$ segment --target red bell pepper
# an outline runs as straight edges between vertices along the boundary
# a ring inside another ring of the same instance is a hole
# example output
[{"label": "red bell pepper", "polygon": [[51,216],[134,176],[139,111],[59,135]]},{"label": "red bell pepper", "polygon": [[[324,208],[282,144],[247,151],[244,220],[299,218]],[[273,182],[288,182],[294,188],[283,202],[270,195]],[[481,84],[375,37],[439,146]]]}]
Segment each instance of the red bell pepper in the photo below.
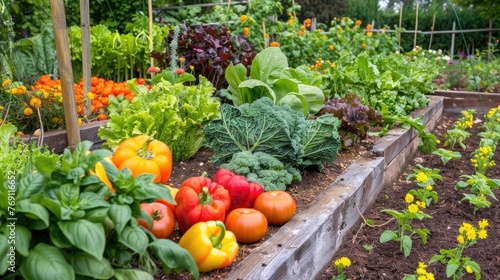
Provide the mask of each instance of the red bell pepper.
[{"label": "red bell pepper", "polygon": [[227,190],[228,190],[231,201],[231,204],[229,210],[230,211],[237,208],[253,208],[255,200],[260,194],[264,192],[264,188],[260,185],[252,182],[248,182],[248,181],[244,176],[238,175],[231,171],[227,169],[219,169],[214,175],[214,181],[219,184],[220,184]]},{"label": "red bell pepper", "polygon": [[211,220],[217,220],[224,221],[225,217],[230,205],[230,199],[228,191],[221,185],[214,182],[210,179],[204,176],[198,176],[189,178],[182,183],[175,197],[176,205],[175,211],[178,222],[179,228],[182,233],[186,232],[191,226],[199,222],[205,222]]}]

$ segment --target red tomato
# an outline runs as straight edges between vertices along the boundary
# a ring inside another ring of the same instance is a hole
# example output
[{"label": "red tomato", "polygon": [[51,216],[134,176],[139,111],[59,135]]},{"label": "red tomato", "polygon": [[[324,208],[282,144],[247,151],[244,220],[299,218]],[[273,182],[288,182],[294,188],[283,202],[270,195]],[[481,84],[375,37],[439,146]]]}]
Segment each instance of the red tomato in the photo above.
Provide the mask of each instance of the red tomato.
[{"label": "red tomato", "polygon": [[153,235],[158,238],[168,238],[173,233],[175,226],[176,219],[174,214],[171,209],[164,204],[155,202],[151,203],[144,203],[140,204],[141,210],[145,212],[152,217],[153,221],[153,225],[151,229],[148,222],[142,219],[137,219],[138,223],[145,228],[150,230]]},{"label": "red tomato", "polygon": [[100,113],[97,118],[99,121],[106,120],[108,119],[107,115],[103,113]]},{"label": "red tomato", "polygon": [[296,203],[294,199],[290,194],[285,191],[269,191],[263,193],[258,196],[254,204],[254,208],[258,210],[264,214],[267,219],[269,224],[274,225],[282,225],[289,221],[294,215],[296,210]]},{"label": "red tomato", "polygon": [[241,243],[254,243],[262,239],[266,233],[268,228],[268,223],[266,218],[263,213],[255,209],[251,208],[236,208],[227,215],[224,223],[229,231],[233,232],[236,237],[236,240]]}]

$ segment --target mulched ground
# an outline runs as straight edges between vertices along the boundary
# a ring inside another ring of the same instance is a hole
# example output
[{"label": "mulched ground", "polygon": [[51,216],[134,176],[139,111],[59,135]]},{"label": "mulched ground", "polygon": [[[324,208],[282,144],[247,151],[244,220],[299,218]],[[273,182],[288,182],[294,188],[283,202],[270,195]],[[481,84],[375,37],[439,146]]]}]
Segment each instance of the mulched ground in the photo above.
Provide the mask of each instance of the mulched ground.
[{"label": "mulched ground", "polygon": [[[443,165],[440,158],[434,155],[424,155],[418,152],[412,162],[405,170],[397,182],[383,190],[372,207],[365,214],[365,218],[374,221],[377,226],[386,223],[384,226],[370,227],[360,224],[354,227],[335,256],[332,261],[343,256],[349,257],[353,264],[347,270],[347,276],[352,279],[401,279],[407,274],[414,274],[419,262],[426,262],[441,249],[450,249],[457,246],[458,229],[464,221],[477,226],[477,222],[482,219],[489,219],[488,237],[463,251],[463,256],[469,257],[481,266],[481,279],[499,279],[500,275],[500,215],[500,202],[489,198],[492,203],[490,208],[479,210],[474,213],[473,207],[466,202],[460,202],[464,195],[453,188],[462,175],[473,175],[474,171],[470,162],[470,155],[478,147],[480,138],[476,134],[480,132],[481,123],[476,123],[470,131],[473,136],[466,141],[466,150],[455,147],[454,151],[459,151],[463,158],[458,161],[450,161],[447,165]],[[428,206],[425,212],[433,217],[413,224],[414,227],[425,227],[431,231],[427,245],[423,244],[418,236],[413,236],[413,247],[410,254],[406,259],[399,249],[399,242],[380,243],[379,238],[384,230],[395,230],[397,226],[396,221],[388,222],[391,216],[380,212],[384,209],[402,210],[407,205],[404,201],[405,194],[411,189],[419,188],[416,184],[406,180],[407,175],[411,173],[417,164],[430,168],[439,168],[444,182],[439,182],[435,190],[438,194],[439,199],[438,203]],[[457,117],[445,117],[433,133],[444,143],[442,133],[453,124]],[[434,273],[436,279],[446,279],[445,265],[438,263],[427,266],[427,271]],[[331,279],[337,272],[334,265],[330,265],[315,280]],[[489,169],[487,177],[500,179],[500,168],[497,166]],[[496,163],[500,163],[500,153],[497,149],[494,159]],[[462,279],[476,279],[471,275],[465,275]],[[498,189],[493,192],[499,197],[500,193]],[[366,245],[372,246],[371,250],[364,249]]]}]

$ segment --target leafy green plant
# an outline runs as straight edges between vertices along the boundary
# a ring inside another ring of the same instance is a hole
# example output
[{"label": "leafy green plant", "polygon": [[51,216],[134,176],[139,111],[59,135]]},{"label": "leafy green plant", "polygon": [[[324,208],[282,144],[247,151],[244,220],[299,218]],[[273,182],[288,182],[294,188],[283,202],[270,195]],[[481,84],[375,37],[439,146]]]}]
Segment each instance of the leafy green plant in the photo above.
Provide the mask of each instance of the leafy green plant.
[{"label": "leafy green plant", "polygon": [[464,197],[461,201],[467,201],[474,206],[474,213],[479,209],[487,208],[490,207],[491,203],[487,198],[487,196],[497,200],[495,195],[492,191],[492,189],[498,189],[500,186],[500,179],[491,179],[480,173],[477,173],[473,175],[462,175],[461,178],[465,178],[467,181],[460,181],[456,183],[455,188],[458,191],[462,191],[468,187],[470,187],[470,193],[464,193]]},{"label": "leafy green plant", "polygon": [[460,128],[456,128],[448,129],[444,134],[443,132],[443,136],[446,140],[444,144],[443,144],[445,147],[449,145],[452,149],[454,148],[457,143],[461,148],[465,150],[466,148],[465,144],[464,143],[471,135],[470,133]]},{"label": "leafy green plant", "polygon": [[285,104],[304,115],[313,115],[319,112],[322,108],[325,101],[325,97],[322,91],[319,87],[321,82],[307,67],[301,67],[293,70],[288,68],[287,58],[279,48],[271,47],[263,50],[256,55],[252,62],[250,72],[250,76],[247,80],[247,70],[245,66],[241,64],[233,65],[232,63],[227,67],[225,75],[227,81],[229,85],[227,90],[221,90],[221,96],[230,99],[235,106],[240,106],[244,104],[251,103],[263,97],[267,97],[276,104],[281,105]]},{"label": "leafy green plant", "polygon": [[451,160],[457,160],[461,159],[461,155],[459,152],[451,150],[447,150],[442,148],[438,148],[438,149],[432,152],[431,154],[439,156],[441,158],[443,165],[445,165]]},{"label": "leafy green plant", "polygon": [[286,105],[278,106],[270,99],[264,97],[254,102],[237,107],[227,104],[221,104],[221,117],[213,120],[205,127],[206,145],[214,151],[212,161],[215,165],[229,162],[234,154],[243,151],[266,153],[281,161],[285,167],[289,166],[298,167],[317,166],[320,170],[325,162],[331,162],[335,159],[340,147],[340,138],[337,130],[341,122],[332,115],[324,115],[314,119],[306,119],[302,114],[295,111]]},{"label": "leafy green plant", "polygon": [[425,208],[425,202],[419,201],[414,201],[413,195],[407,193],[405,200],[408,205],[407,209],[400,211],[389,209],[385,209],[380,212],[393,216],[397,220],[398,226],[398,230],[385,230],[381,235],[379,241],[383,243],[390,241],[396,241],[400,243],[400,250],[407,258],[411,252],[413,242],[411,238],[412,234],[418,234],[422,240],[423,244],[427,244],[427,238],[430,232],[427,228],[413,228],[411,222],[416,219],[421,220],[425,218],[432,218],[432,216],[424,213],[421,209]]},{"label": "leafy green plant", "polygon": [[37,147],[37,143],[33,142],[28,144],[22,141],[20,137],[15,136],[17,129],[12,123],[5,123],[0,126],[0,153],[1,157],[0,164],[0,169],[4,176],[8,176],[8,171],[17,174],[21,174],[25,168],[32,160],[34,158],[41,155],[58,160],[61,156],[51,151],[45,146]]},{"label": "leafy green plant", "polygon": [[[126,168],[121,171],[103,159],[112,153],[107,150],[88,151],[93,144],[87,140],[78,144],[72,153],[67,148],[60,159],[41,155],[34,159],[34,165],[28,165],[23,173],[10,172],[7,177],[0,175],[1,184],[0,189],[1,235],[0,252],[2,252],[0,271],[3,275],[11,265],[7,260],[7,252],[12,249],[7,241],[13,234],[7,225],[13,223],[7,219],[15,216],[15,252],[18,265],[14,274],[26,279],[55,279],[59,277],[70,279],[77,277],[92,277],[102,279],[117,278],[150,279],[157,271],[156,261],[161,262],[164,272],[188,270],[196,279],[200,275],[196,265],[189,253],[172,241],[165,239],[157,239],[138,224],[137,218],[147,219],[152,225],[153,219],[139,209],[140,203],[156,201],[160,197],[174,204],[169,190],[163,186],[152,182],[154,175],[142,174],[134,178],[130,170]],[[114,193],[93,173],[95,164],[102,162],[113,188]],[[131,262],[137,262],[137,267],[129,267]]]},{"label": "leafy green plant", "polygon": [[326,101],[323,109],[319,113],[320,115],[327,114],[332,114],[340,120],[341,120],[341,125],[339,129],[339,133],[341,137],[344,146],[354,146],[357,142],[366,138],[371,126],[381,125],[384,117],[374,109],[362,104],[360,98],[353,94],[348,94],[343,98],[338,98],[330,99]]},{"label": "leafy green plant", "polygon": [[459,279],[467,273],[474,273],[476,279],[481,279],[481,270],[479,264],[472,260],[471,258],[462,256],[464,249],[477,243],[477,239],[485,239],[487,236],[487,232],[486,227],[489,225],[487,220],[485,219],[479,221],[477,228],[469,223],[464,222],[459,229],[459,234],[457,238],[458,245],[454,248],[450,249],[441,249],[438,254],[434,255],[429,261],[429,265],[436,262],[441,262],[442,264],[446,264],[446,277],[448,278]]},{"label": "leafy green plant", "polygon": [[127,106],[120,107],[121,109],[115,113],[110,114],[110,119],[106,126],[100,128],[97,135],[105,140],[106,147],[116,148],[124,139],[141,134],[149,135],[165,143],[171,148],[174,161],[184,160],[193,156],[200,148],[203,142],[204,136],[203,127],[213,119],[219,116],[219,101],[213,96],[214,86],[205,78],[200,75],[198,84],[193,86],[184,85],[181,81],[193,80],[193,76],[185,72],[183,77],[178,77],[178,82],[173,84],[167,80],[160,81],[149,91],[143,86],[130,85],[137,94],[133,101]]}]

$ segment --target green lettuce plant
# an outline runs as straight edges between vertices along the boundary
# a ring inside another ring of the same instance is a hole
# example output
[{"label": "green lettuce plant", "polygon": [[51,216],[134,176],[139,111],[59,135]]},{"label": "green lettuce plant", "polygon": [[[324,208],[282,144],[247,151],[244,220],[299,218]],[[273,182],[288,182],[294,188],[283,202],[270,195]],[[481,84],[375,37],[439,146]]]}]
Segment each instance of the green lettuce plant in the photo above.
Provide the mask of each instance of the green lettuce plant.
[{"label": "green lettuce plant", "polygon": [[[77,279],[88,277],[99,279],[152,279],[157,270],[156,261],[160,262],[164,272],[188,270],[196,279],[200,275],[196,264],[188,252],[170,240],[156,238],[138,224],[137,218],[142,218],[152,223],[152,219],[140,209],[139,204],[156,201],[159,197],[174,203],[169,190],[162,185],[153,183],[153,174],[144,174],[134,177],[128,168],[119,171],[115,166],[102,159],[112,154],[110,150],[97,150],[90,152],[91,142],[85,141],[78,144],[72,152],[66,149],[60,159],[42,155],[36,157],[33,164],[27,166],[23,173],[9,172],[7,177],[0,173],[0,272],[3,276],[8,271],[15,277],[26,279]],[[107,175],[113,186],[114,193],[93,173],[95,165],[101,161]],[[15,247],[14,252],[8,239],[12,240],[12,220],[15,216]],[[15,254],[16,258],[13,266],[9,261],[8,252]],[[134,268],[129,265],[134,262],[138,265]],[[15,271],[10,270],[14,265]]]},{"label": "green lettuce plant", "polygon": [[304,115],[313,115],[319,112],[322,108],[325,101],[325,97],[323,92],[320,88],[321,80],[316,74],[316,76],[306,67],[301,67],[294,70],[288,68],[287,58],[279,48],[271,47],[263,50],[256,55],[252,62],[250,71],[250,75],[247,79],[247,68],[241,64],[233,65],[232,63],[225,69],[225,76],[229,85],[226,90],[221,90],[221,96],[230,99],[235,106],[240,106],[247,103],[251,103],[263,97],[267,97],[278,105],[287,105],[294,110],[300,112]]},{"label": "green lettuce plant", "polygon": [[194,80],[189,78],[189,74],[185,73],[177,77],[176,84],[163,79],[159,82],[149,91],[143,86],[132,86],[133,90],[137,92],[135,99],[127,106],[121,106],[115,113],[111,113],[109,122],[98,130],[98,136],[105,140],[105,146],[115,149],[124,139],[143,134],[151,136],[167,144],[172,151],[173,161],[180,161],[190,158],[201,148],[204,137],[203,127],[220,114],[219,101],[213,97],[214,87],[206,78],[200,75],[198,84],[193,86],[186,85],[180,82]]}]

